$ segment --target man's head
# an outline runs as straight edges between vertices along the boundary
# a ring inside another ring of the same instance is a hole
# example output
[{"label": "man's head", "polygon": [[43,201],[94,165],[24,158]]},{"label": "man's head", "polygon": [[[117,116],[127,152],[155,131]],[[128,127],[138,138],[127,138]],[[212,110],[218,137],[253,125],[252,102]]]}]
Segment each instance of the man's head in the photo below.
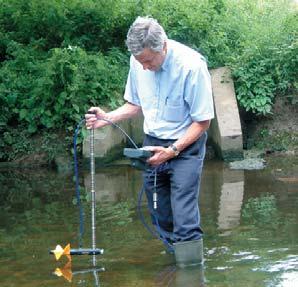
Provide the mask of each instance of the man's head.
[{"label": "man's head", "polygon": [[166,42],[167,36],[164,30],[155,19],[148,17],[138,17],[131,26],[128,32],[126,42],[128,49],[134,56],[142,65],[144,69],[148,69],[152,71],[157,71],[160,67],[165,59],[167,46]]}]

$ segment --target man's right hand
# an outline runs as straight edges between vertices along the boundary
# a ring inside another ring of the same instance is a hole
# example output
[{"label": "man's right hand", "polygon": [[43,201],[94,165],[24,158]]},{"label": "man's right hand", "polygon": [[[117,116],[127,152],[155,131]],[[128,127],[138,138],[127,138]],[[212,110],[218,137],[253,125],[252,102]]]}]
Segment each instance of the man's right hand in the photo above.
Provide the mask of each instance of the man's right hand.
[{"label": "man's right hand", "polygon": [[107,113],[102,110],[101,108],[97,107],[91,107],[85,115],[86,125],[87,129],[95,128],[99,128],[107,125],[108,123],[105,121],[103,121],[99,120],[102,118],[103,119],[107,118]]}]

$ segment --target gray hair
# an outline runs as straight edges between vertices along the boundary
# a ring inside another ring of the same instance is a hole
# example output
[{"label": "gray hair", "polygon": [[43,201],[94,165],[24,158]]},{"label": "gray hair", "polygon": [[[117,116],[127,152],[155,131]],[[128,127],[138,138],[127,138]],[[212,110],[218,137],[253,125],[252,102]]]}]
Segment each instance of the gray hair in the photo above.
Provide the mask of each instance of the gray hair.
[{"label": "gray hair", "polygon": [[167,36],[162,26],[154,19],[150,17],[141,17],[139,16],[134,22],[131,26],[127,34],[127,38],[126,43],[128,49],[132,54],[136,56],[142,53],[145,48],[148,48],[155,52],[161,52],[164,46],[164,42],[167,40]]}]

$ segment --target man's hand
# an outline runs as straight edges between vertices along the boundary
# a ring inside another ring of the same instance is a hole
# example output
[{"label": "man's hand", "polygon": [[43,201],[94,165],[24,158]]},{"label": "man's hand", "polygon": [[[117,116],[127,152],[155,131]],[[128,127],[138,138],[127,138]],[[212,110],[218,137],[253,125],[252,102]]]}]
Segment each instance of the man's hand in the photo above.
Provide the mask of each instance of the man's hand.
[{"label": "man's hand", "polygon": [[160,146],[146,146],[141,149],[143,149],[148,150],[155,153],[147,160],[147,163],[153,166],[157,166],[175,157],[175,154],[173,150],[172,149]]},{"label": "man's hand", "polygon": [[[108,124],[106,121],[102,121],[99,119],[103,118],[103,119],[107,118],[107,113],[102,110],[101,108],[97,107],[91,107],[85,115],[86,125],[87,129],[95,128],[99,128],[107,125]],[[90,112],[92,113],[87,113]]]}]

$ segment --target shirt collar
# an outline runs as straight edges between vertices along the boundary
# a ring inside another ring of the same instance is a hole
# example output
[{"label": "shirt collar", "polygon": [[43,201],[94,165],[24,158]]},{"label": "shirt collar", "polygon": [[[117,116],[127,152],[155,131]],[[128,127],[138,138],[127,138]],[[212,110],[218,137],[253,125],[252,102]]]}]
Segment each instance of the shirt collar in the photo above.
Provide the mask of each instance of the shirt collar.
[{"label": "shirt collar", "polygon": [[166,71],[170,63],[170,59],[172,55],[172,48],[170,44],[170,42],[171,41],[167,40],[167,53],[164,61],[161,66],[161,70]]}]

